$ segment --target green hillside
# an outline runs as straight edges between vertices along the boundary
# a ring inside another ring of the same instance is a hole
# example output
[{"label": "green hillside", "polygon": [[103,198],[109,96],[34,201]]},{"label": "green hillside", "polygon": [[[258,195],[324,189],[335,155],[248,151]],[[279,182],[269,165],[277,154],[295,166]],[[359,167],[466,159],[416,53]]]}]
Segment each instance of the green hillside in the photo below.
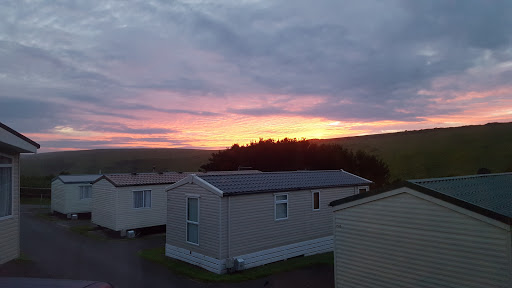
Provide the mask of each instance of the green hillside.
[{"label": "green hillside", "polygon": [[[494,172],[512,171],[512,123],[493,123],[484,125],[449,128],[441,128],[344,138],[317,140],[310,140],[319,143],[339,143],[349,149],[356,150],[360,149],[378,155],[389,165],[392,176],[392,180],[450,176],[470,174],[475,174],[479,168],[487,168]],[[157,171],[197,171],[201,165],[207,163],[212,151],[208,150],[180,149],[107,149],[103,150],[92,150],[44,153],[22,156],[22,176],[37,176],[56,175],[62,172],[67,172],[72,174],[89,173],[99,173],[134,172],[150,172],[155,165]]]},{"label": "green hillside", "polygon": [[185,149],[102,149],[97,150],[69,151],[22,155],[21,162],[21,174],[24,176],[36,176],[57,175],[63,172],[74,174],[94,174],[99,172],[106,173],[143,172],[151,172],[154,165],[157,171],[198,171],[199,167],[207,161],[213,151],[207,150]]},{"label": "green hillside", "polygon": [[449,128],[440,128],[384,134],[321,140],[313,140],[319,143],[339,143],[347,148],[355,150],[360,149],[379,156],[389,165],[393,179],[407,179],[452,176],[475,174],[479,168],[489,168],[493,173],[512,171],[512,123],[491,123],[484,125]]}]

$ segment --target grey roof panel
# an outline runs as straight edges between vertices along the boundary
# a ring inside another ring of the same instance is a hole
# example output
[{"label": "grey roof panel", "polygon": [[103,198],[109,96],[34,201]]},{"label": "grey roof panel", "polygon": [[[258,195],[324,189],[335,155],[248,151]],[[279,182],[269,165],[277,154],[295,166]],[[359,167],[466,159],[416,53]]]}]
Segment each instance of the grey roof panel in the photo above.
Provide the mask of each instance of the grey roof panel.
[{"label": "grey roof panel", "polygon": [[512,173],[502,173],[498,174],[489,174],[441,178],[421,179],[409,180],[409,182],[446,195],[499,214],[512,218]]},{"label": "grey roof panel", "polygon": [[218,175],[243,174],[262,173],[257,170],[245,170],[243,171],[214,171],[205,173],[203,172],[163,172],[141,173],[124,173],[106,174],[101,178],[111,182],[115,186],[119,187],[134,186],[147,185],[151,185],[172,184],[181,180],[191,174]]},{"label": "grey roof panel", "polygon": [[103,175],[60,175],[53,179],[59,179],[64,183],[68,184],[73,183],[91,183],[95,181],[101,177]]},{"label": "grey roof panel", "polygon": [[172,184],[184,178],[188,175],[187,173],[167,172],[162,173],[127,173],[111,174],[107,174],[103,177],[116,186],[120,187],[129,186],[152,185]]},{"label": "grey roof panel", "polygon": [[222,175],[196,175],[227,194],[239,194],[263,192],[268,192],[287,191],[308,189],[334,187],[365,185],[373,183],[368,180],[341,170],[323,170],[319,171],[300,171],[278,172],[269,172],[246,174]]}]

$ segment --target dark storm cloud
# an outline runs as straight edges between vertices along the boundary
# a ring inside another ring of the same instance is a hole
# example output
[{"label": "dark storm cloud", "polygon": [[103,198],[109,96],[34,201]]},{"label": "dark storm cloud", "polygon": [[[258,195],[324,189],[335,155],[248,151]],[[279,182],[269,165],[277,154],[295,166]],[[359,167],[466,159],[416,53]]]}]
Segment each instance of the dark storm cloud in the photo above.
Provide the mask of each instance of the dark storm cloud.
[{"label": "dark storm cloud", "polygon": [[116,143],[109,140],[102,141],[104,140],[94,140],[72,139],[59,139],[61,140],[43,141],[39,141],[40,147],[53,148],[60,148],[83,149],[93,149],[106,148],[110,148]]},{"label": "dark storm cloud", "polygon": [[165,134],[176,133],[180,131],[174,129],[156,128],[130,128],[125,125],[120,123],[116,123],[96,121],[97,122],[88,123],[80,127],[84,131],[109,132],[119,133],[136,134]]},{"label": "dark storm cloud", "polygon": [[[13,0],[3,2],[0,12],[0,109],[2,120],[27,133],[48,131],[58,126],[70,127],[77,131],[99,131],[107,133],[162,134],[180,132],[174,130],[108,125],[85,128],[94,119],[105,118],[114,123],[132,119],[142,122],[162,113],[173,118],[182,114],[212,121],[226,113],[254,116],[296,115],[340,121],[367,121],[390,120],[416,122],[432,116],[462,113],[468,104],[484,102],[482,98],[451,102],[447,105],[438,105],[467,92],[490,90],[508,85],[512,76],[512,2],[464,0],[406,1],[341,1],[333,0],[305,1],[155,1],[127,2],[105,1],[21,2]],[[300,109],[288,110],[285,106],[265,101],[264,95],[288,95],[291,101],[314,95],[322,99]],[[505,100],[509,93],[492,98]],[[91,141],[90,145],[108,145]],[[233,105],[248,102],[253,105]]]},{"label": "dark storm cloud", "polygon": [[178,145],[186,145],[186,142],[179,140],[175,140],[163,137],[159,138],[143,138],[121,137],[114,137],[107,140],[94,140],[72,139],[64,139],[48,141],[40,141],[39,144],[43,147],[54,149],[62,148],[83,149],[91,149],[112,148],[116,146],[120,146],[128,144],[131,147],[138,147],[136,143],[147,142],[160,142]]},{"label": "dark storm cloud", "polygon": [[146,142],[157,143],[166,143],[176,145],[182,145],[186,144],[186,141],[172,139],[167,137],[145,137],[141,138],[127,137],[114,137],[110,139],[112,142],[117,143],[127,144],[134,143]]},{"label": "dark storm cloud", "polygon": [[239,109],[228,109],[227,112],[237,114],[247,115],[254,116],[260,116],[277,115],[292,114],[289,112],[284,110],[284,109],[273,107],[266,107],[264,108],[259,108]]},{"label": "dark storm cloud", "polygon": [[[295,94],[316,94],[327,95],[332,99],[347,99],[363,110],[374,102],[384,106],[388,100],[407,101],[419,96],[412,92],[430,87],[432,81],[436,78],[465,72],[469,68],[475,66],[475,60],[488,49],[501,58],[496,61],[510,61],[510,44],[512,23],[511,12],[512,2],[501,1],[496,6],[480,1],[437,1],[425,3],[421,1],[389,2],[389,4],[400,4],[400,9],[388,9],[395,14],[379,23],[374,23],[373,29],[360,29],[352,23],[345,23],[341,14],[338,20],[309,22],[287,25],[286,18],[276,18],[273,14],[282,12],[286,17],[287,11],[272,11],[267,15],[250,10],[234,11],[230,16],[240,12],[241,16],[227,19],[199,13],[195,14],[194,28],[197,41],[224,54],[235,62],[244,74],[251,75],[252,79],[270,91]],[[358,21],[372,22],[378,14],[386,14],[386,11],[359,8],[353,6],[364,5],[344,2],[344,14],[363,12]],[[370,113],[359,113],[357,119],[388,119],[403,118],[401,113],[388,113],[392,106],[375,109]],[[313,116],[341,117],[337,110],[330,112],[320,105],[315,109],[309,109]],[[254,28],[256,20],[264,23],[266,19],[279,25],[268,30]],[[332,2],[323,1],[320,10],[330,9]],[[370,1],[362,1],[368,5],[377,4]],[[420,113],[417,117],[431,113]],[[432,113],[442,113],[441,109]],[[408,89],[407,93],[399,92]]]},{"label": "dark storm cloud", "polygon": [[200,111],[181,109],[170,109],[155,107],[150,105],[138,104],[118,103],[116,107],[120,109],[127,110],[144,110],[160,112],[172,114],[187,114],[201,116],[212,116],[219,115],[218,113],[206,111]]},{"label": "dark storm cloud", "polygon": [[42,101],[21,99],[15,99],[0,97],[0,113],[3,123],[11,127],[17,127],[15,128],[26,133],[31,133],[46,132],[59,125],[64,125],[68,122],[61,111],[66,111],[67,107],[64,105],[58,105]]}]

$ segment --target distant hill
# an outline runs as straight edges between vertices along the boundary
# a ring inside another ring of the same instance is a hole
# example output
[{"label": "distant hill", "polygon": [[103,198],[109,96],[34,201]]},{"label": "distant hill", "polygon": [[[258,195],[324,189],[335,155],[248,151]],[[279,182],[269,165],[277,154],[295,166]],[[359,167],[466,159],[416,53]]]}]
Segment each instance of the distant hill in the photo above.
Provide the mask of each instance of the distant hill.
[{"label": "distant hill", "polygon": [[107,149],[74,151],[54,152],[22,155],[21,162],[21,174],[24,176],[38,176],[57,175],[63,172],[74,174],[83,174],[98,173],[101,169],[101,173],[147,172],[151,172],[154,165],[157,171],[197,171],[202,164],[205,164],[213,151],[209,150],[183,149],[178,149],[168,148],[166,149]]},{"label": "distant hill", "polygon": [[[452,176],[470,174],[475,174],[479,168],[486,168],[494,172],[512,171],[512,123],[489,123],[491,124],[448,128],[440,128],[334,139],[310,140],[317,143],[339,143],[349,149],[356,150],[360,149],[379,156],[388,164],[391,171],[392,180]],[[57,152],[26,155],[22,155],[22,176],[37,176],[56,175],[64,171],[74,174],[83,173],[99,173],[132,172],[150,172],[155,165],[157,171],[197,171],[201,165],[207,163],[211,153],[216,152],[211,150],[177,149],[111,149]]]},{"label": "distant hill", "polygon": [[392,179],[408,179],[453,176],[476,174],[479,168],[488,168],[494,173],[512,171],[512,123],[488,123],[490,124],[447,128],[440,128],[363,136],[320,140],[311,140],[317,143],[338,143],[349,149],[355,150],[360,149],[379,156],[389,165]]}]

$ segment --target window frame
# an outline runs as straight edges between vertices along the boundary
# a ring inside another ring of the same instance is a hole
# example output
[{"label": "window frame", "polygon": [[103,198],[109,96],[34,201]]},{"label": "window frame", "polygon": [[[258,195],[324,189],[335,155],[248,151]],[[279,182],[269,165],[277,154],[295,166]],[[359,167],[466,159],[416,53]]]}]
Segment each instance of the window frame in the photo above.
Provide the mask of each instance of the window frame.
[{"label": "window frame", "polygon": [[[200,197],[195,195],[188,195],[186,196],[185,209],[185,221],[186,219],[185,226],[185,237],[186,243],[197,246],[199,246],[200,240],[199,242],[200,236],[199,238],[200,232],[199,234],[200,214]],[[188,219],[188,215],[189,199],[197,199],[197,222]],[[197,243],[189,241],[189,237],[188,230],[189,224],[196,225],[197,227]]]},{"label": "window frame", "polygon": [[[152,207],[152,190],[150,189],[144,189],[142,190],[133,190],[132,193],[132,205],[133,209],[151,209]],[[137,192],[141,192],[142,194],[142,201],[143,205],[140,207],[135,207],[135,193]],[[148,192],[150,193],[149,202],[149,206],[146,206],[147,201],[146,198],[146,192]]]},{"label": "window frame", "polygon": [[[274,194],[274,220],[277,221],[287,220],[289,217],[289,194],[287,193],[278,193]],[[286,204],[286,217],[284,218],[277,218],[277,205],[279,204]],[[278,195],[279,196],[286,196],[286,200],[277,200]]]},{"label": "window frame", "polygon": [[10,219],[14,217],[14,182],[15,184],[14,177],[13,168],[14,156],[1,153],[0,152],[0,156],[3,157],[10,159],[11,163],[7,164],[0,164],[0,168],[10,168],[11,173],[10,182],[11,180],[10,187],[11,192],[10,190],[11,198],[10,196],[11,203],[10,215],[1,216],[0,217],[0,221]]},{"label": "window frame", "polygon": [[[79,185],[79,200],[84,200],[91,199],[92,197],[92,185]],[[82,187],[88,187],[89,193],[89,197],[82,197]]]},{"label": "window frame", "polygon": [[358,194],[360,194],[368,192],[368,191],[367,187],[358,187]]},{"label": "window frame", "polygon": [[[311,196],[312,194],[312,210],[315,211],[319,211],[321,204],[320,206],[321,198],[320,191],[318,190],[313,190]],[[318,208],[315,209],[315,194],[318,194]]]}]

